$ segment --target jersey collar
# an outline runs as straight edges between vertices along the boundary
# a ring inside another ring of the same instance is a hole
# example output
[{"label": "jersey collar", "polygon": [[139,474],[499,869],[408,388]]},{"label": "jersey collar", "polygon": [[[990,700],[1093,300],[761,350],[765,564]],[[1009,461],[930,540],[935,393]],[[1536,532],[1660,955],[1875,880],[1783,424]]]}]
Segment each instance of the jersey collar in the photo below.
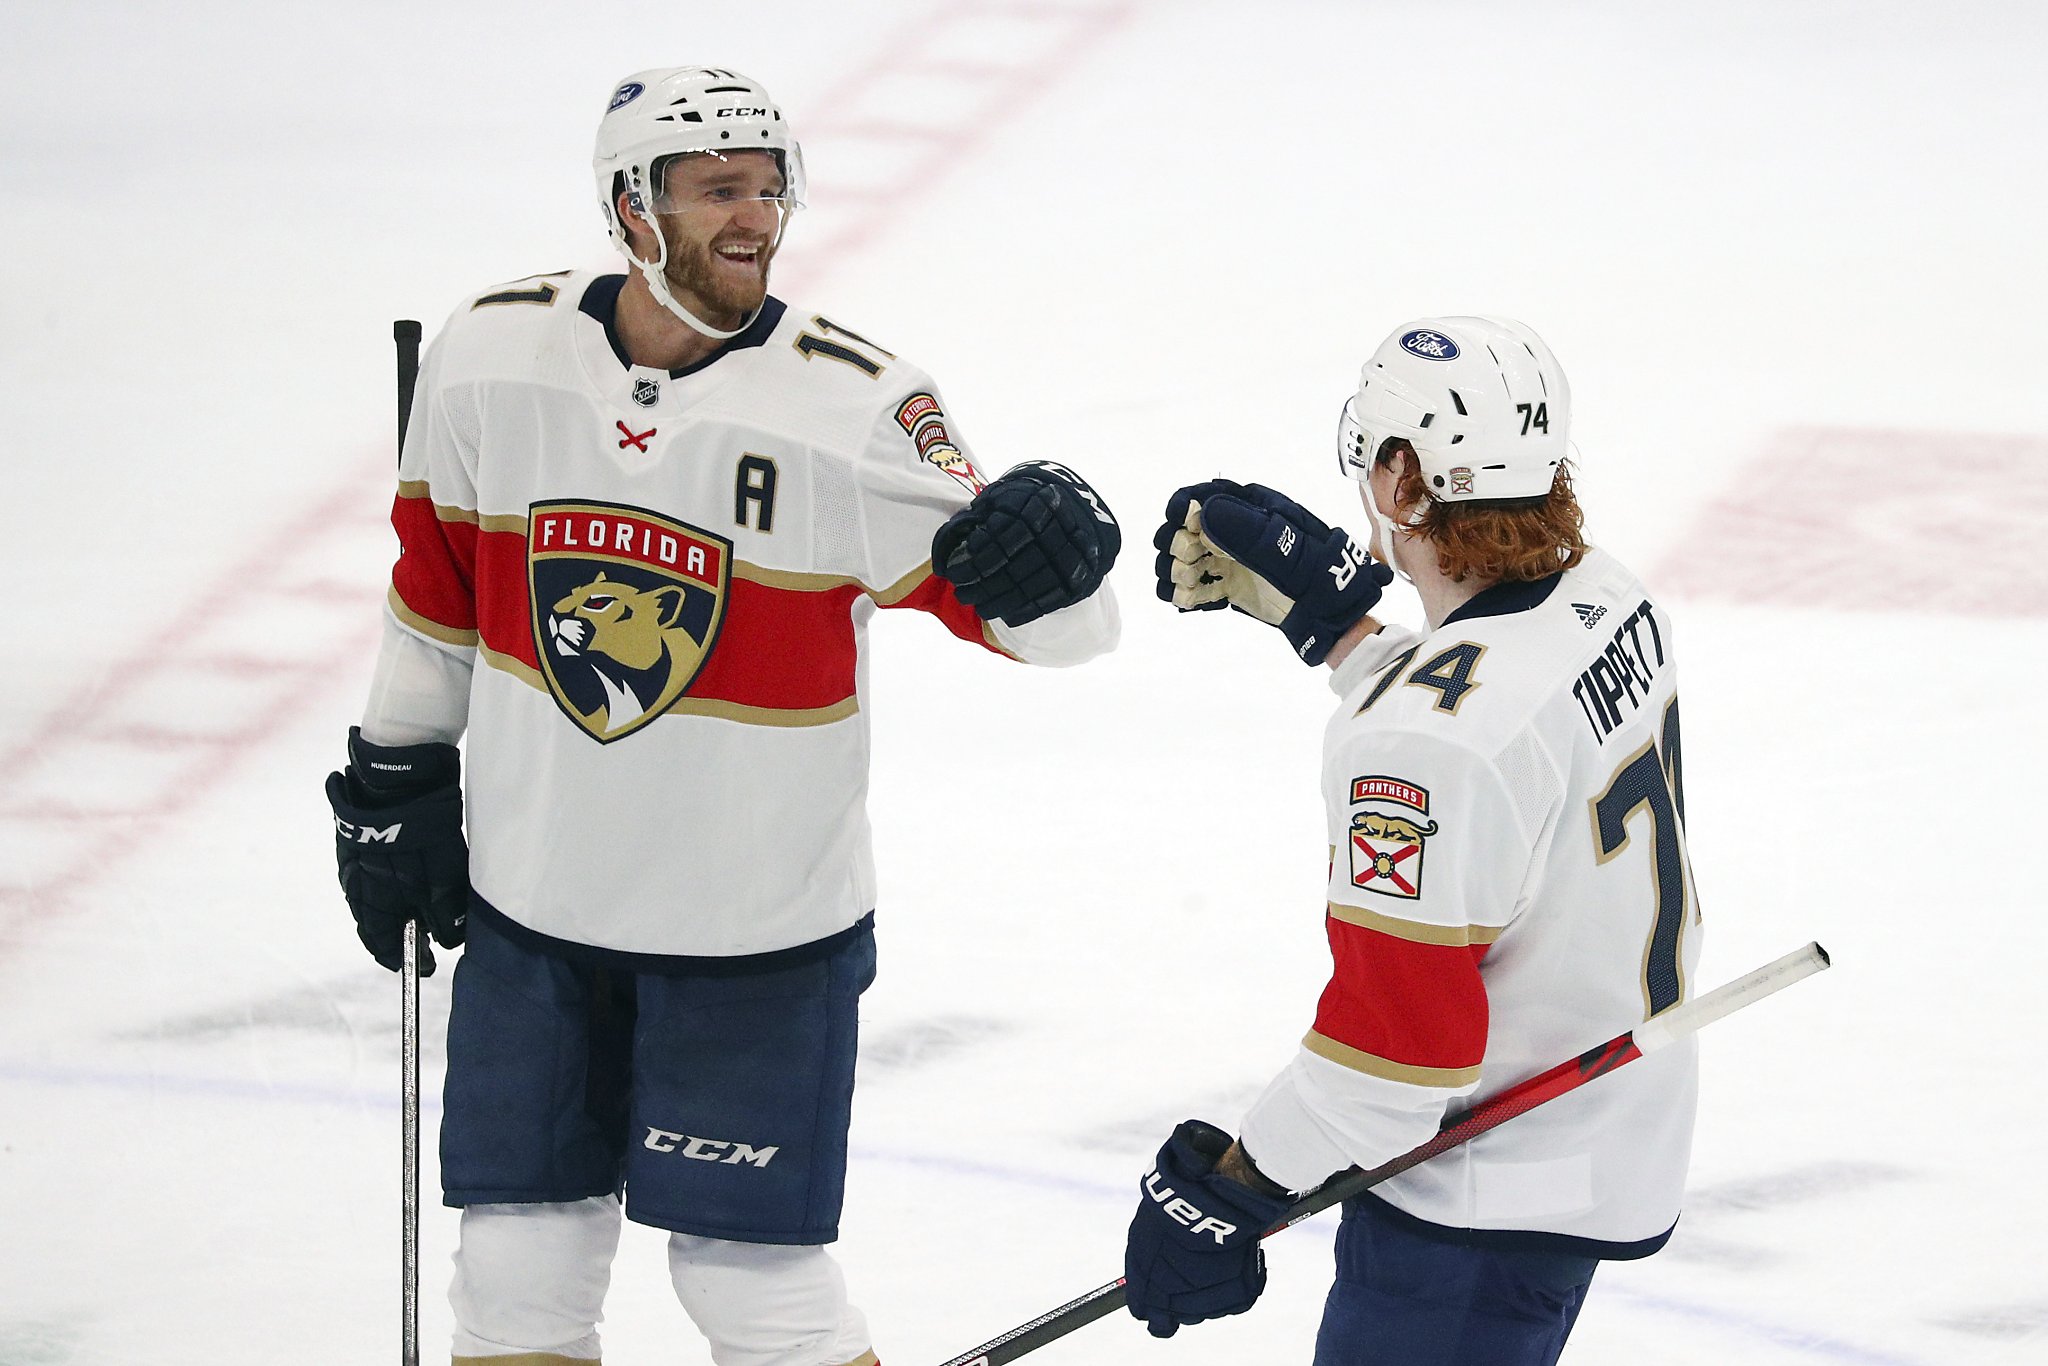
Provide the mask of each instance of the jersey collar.
[{"label": "jersey collar", "polygon": [[1441,625],[1483,617],[1508,615],[1533,609],[1546,601],[1564,576],[1560,572],[1535,581],[1503,581],[1481,591],[1445,617]]},{"label": "jersey collar", "polygon": [[[596,277],[586,289],[579,304],[579,310],[600,323],[610,348],[622,367],[631,370],[636,368],[626,352],[616,329],[617,301],[626,282],[624,273]],[[783,316],[787,306],[780,300],[770,295],[747,328],[702,359],[688,366],[668,371],[670,378],[677,379],[701,371],[731,352],[763,346]]]}]

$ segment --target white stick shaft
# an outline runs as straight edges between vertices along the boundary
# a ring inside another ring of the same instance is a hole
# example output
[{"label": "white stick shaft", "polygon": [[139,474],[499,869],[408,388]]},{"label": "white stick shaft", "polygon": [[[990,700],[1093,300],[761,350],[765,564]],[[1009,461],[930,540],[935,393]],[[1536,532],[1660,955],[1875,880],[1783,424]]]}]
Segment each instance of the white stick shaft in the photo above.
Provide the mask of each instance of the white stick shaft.
[{"label": "white stick shaft", "polygon": [[1647,1054],[1687,1036],[1710,1023],[1831,965],[1830,957],[1818,942],[1811,943],[1691,1001],[1672,1008],[1635,1028],[1631,1035],[1640,1052]]}]

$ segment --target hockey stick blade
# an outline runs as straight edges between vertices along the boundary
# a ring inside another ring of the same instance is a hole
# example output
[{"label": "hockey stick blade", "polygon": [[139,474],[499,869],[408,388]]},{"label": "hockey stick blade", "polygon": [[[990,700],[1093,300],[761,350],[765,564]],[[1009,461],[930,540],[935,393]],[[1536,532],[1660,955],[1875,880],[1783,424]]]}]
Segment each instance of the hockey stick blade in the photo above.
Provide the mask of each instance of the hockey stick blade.
[{"label": "hockey stick blade", "polygon": [[[1727,1015],[1832,965],[1822,945],[1813,942],[1697,998],[1667,1009],[1652,1020],[1503,1091],[1446,1122],[1434,1138],[1376,1168],[1339,1173],[1298,1202],[1262,1236],[1269,1237],[1541,1105],[1682,1038]],[[941,1366],[1002,1366],[1126,1306],[1125,1282],[1120,1277],[948,1361]]]}]

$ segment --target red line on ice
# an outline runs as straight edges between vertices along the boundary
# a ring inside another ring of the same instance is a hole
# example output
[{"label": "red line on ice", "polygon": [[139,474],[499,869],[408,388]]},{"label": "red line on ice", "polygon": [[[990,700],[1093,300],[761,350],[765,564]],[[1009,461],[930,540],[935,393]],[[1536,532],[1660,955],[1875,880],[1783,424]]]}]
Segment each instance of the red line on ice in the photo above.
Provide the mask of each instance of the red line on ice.
[{"label": "red line on ice", "polygon": [[[339,531],[353,534],[372,515],[381,521],[388,455],[362,455],[343,477],[299,509],[131,652],[114,662],[0,755],[0,790],[11,798],[0,825],[29,836],[58,827],[95,827],[80,849],[34,877],[17,874],[0,887],[0,952],[13,946],[25,924],[78,907],[82,896],[182,815],[195,810],[306,705],[321,676],[339,673],[373,649],[379,625],[372,606],[360,621],[291,658],[245,657],[194,645],[208,629],[243,618],[265,595],[251,595],[250,584],[291,578],[288,568],[312,569],[268,598],[341,604],[356,593],[347,582],[319,575],[321,544]],[[817,144],[864,127],[897,147],[884,185],[848,189],[840,231],[812,253],[809,271],[795,271],[802,288],[876,239],[997,128],[1064,76],[1083,55],[1138,12],[1135,0],[1105,0],[1101,3],[1052,7],[941,4],[883,36],[870,59],[820,101],[807,138]],[[208,671],[264,685],[254,698],[237,698],[237,711],[218,741],[145,723],[103,721],[175,672]],[[37,779],[92,757],[160,755],[190,750],[182,765],[151,771],[116,811],[35,793]],[[860,107],[887,78],[920,75],[972,75],[984,83],[970,114],[930,127],[880,128],[893,106]],[[966,63],[928,53],[950,34],[989,17],[1056,30],[1044,51],[1012,61]]]}]

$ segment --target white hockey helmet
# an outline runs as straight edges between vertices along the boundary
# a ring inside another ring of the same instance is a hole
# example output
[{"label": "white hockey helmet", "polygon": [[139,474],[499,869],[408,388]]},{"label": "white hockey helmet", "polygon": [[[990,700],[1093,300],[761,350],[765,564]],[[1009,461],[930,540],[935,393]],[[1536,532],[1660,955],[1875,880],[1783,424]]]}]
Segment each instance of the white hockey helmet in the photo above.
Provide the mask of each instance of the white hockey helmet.
[{"label": "white hockey helmet", "polygon": [[801,150],[774,100],[759,82],[727,68],[677,67],[645,70],[623,79],[612,92],[598,128],[592,166],[607,229],[614,245],[646,275],[657,299],[697,330],[719,338],[738,334],[711,328],[675,303],[662,278],[667,253],[664,241],[657,262],[643,262],[633,254],[617,209],[616,194],[625,192],[638,212],[661,212],[667,162],[678,156],[763,150],[774,153],[785,183],[776,201],[785,211],[803,206],[805,182]]},{"label": "white hockey helmet", "polygon": [[1369,479],[1375,456],[1388,438],[1402,438],[1415,448],[1427,493],[1444,502],[1492,502],[1539,499],[1547,496],[1569,447],[1570,396],[1566,378],[1548,346],[1526,324],[1503,318],[1458,316],[1419,319],[1394,330],[1362,368],[1358,393],[1346,403],[1340,427],[1339,456],[1349,475],[1363,483]]}]

